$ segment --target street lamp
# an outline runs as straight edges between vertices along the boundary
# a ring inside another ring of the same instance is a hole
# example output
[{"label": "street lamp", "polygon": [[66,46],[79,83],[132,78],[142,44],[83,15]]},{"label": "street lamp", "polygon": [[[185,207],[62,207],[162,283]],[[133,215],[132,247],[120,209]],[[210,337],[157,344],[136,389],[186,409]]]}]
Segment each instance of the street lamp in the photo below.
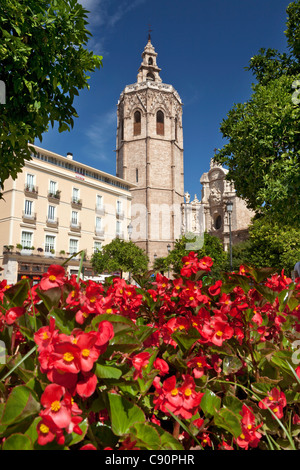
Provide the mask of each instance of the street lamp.
[{"label": "street lamp", "polygon": [[131,223],[129,223],[129,225],[127,227],[128,232],[129,240],[131,240],[132,233],[133,231],[133,227]]},{"label": "street lamp", "polygon": [[233,270],[232,261],[232,237],[231,222],[231,218],[233,207],[233,202],[229,201],[228,201],[226,205],[226,209],[228,213],[229,219],[229,236],[230,254],[230,268],[231,272]]},{"label": "street lamp", "polygon": [[[127,227],[129,239],[130,242],[131,240],[132,233],[133,231],[133,227],[131,223],[129,223],[129,225]],[[130,284],[131,282],[131,271],[129,271],[129,275],[128,280]]]}]

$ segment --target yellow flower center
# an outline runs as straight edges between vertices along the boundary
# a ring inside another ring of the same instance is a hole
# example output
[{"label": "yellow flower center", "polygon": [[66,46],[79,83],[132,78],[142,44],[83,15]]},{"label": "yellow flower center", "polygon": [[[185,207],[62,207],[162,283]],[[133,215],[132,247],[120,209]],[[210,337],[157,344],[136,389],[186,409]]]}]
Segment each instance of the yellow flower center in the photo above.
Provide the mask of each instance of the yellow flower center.
[{"label": "yellow flower center", "polygon": [[74,298],[76,294],[76,292],[74,289],[71,293],[72,298]]},{"label": "yellow flower center", "polygon": [[190,297],[189,298],[190,301],[194,300],[194,297],[192,296]]},{"label": "yellow flower center", "polygon": [[243,434],[241,434],[240,437],[243,441],[245,439],[245,435]]},{"label": "yellow flower center", "polygon": [[178,389],[176,388],[172,390],[171,393],[172,396],[176,396],[178,393]]},{"label": "yellow flower center", "polygon": [[72,353],[68,352],[67,352],[63,355],[63,359],[67,362],[70,362],[74,360],[74,357]]},{"label": "yellow flower center", "polygon": [[56,276],[54,275],[50,275],[49,278],[50,281],[55,281],[56,280]]},{"label": "yellow flower center", "polygon": [[43,331],[42,338],[44,340],[46,340],[50,338],[50,337],[46,331],[44,333]]},{"label": "yellow flower center", "polygon": [[186,394],[184,395],[188,397],[189,396],[191,396],[192,392],[192,390],[188,388],[187,388],[184,393]]},{"label": "yellow flower center", "polygon": [[89,317],[88,316],[88,313],[84,312],[82,312],[82,316],[85,318]]},{"label": "yellow flower center", "polygon": [[112,313],[112,309],[110,308],[106,310],[106,313],[110,313],[108,314]]},{"label": "yellow flower center", "polygon": [[40,427],[40,430],[42,434],[47,434],[49,432],[49,428],[44,424],[43,423]]},{"label": "yellow flower center", "polygon": [[90,350],[88,349],[83,349],[82,352],[82,356],[84,357],[88,357],[90,353]]},{"label": "yellow flower center", "polygon": [[184,325],[180,325],[179,328],[180,330],[184,330],[185,328],[185,326]]},{"label": "yellow flower center", "polygon": [[217,336],[221,337],[223,334],[223,332],[221,331],[217,331],[216,334]]},{"label": "yellow flower center", "polygon": [[165,288],[166,286],[165,282],[164,284],[163,282],[162,287]]},{"label": "yellow flower center", "polygon": [[90,298],[90,303],[95,303],[96,301],[96,297],[94,296]]},{"label": "yellow flower center", "polygon": [[60,402],[57,400],[51,403],[51,411],[58,412],[61,407]]},{"label": "yellow flower center", "polygon": [[202,363],[201,362],[197,362],[197,367],[202,367]]},{"label": "yellow flower center", "polygon": [[272,396],[270,396],[267,398],[271,401],[273,401],[274,400]]},{"label": "yellow flower center", "polygon": [[250,424],[246,427],[250,430],[252,429],[252,425]]},{"label": "yellow flower center", "polygon": [[273,409],[273,412],[276,413],[279,411],[277,407]]}]

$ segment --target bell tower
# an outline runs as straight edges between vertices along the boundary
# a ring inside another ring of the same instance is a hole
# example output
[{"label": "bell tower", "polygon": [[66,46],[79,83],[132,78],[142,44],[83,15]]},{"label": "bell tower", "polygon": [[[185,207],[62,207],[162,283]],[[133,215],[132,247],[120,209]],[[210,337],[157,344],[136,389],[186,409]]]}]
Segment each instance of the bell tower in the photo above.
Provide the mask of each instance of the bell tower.
[{"label": "bell tower", "polygon": [[182,103],[179,95],[172,85],[163,83],[160,74],[161,70],[157,64],[157,56],[149,33],[148,41],[142,54],[142,62],[138,70],[136,83],[126,86],[120,96],[117,108],[116,167],[116,175],[136,185],[132,190],[132,224],[133,228],[132,241],[145,250],[152,264],[156,257],[165,257],[168,253],[168,247],[172,249],[176,239],[180,238],[181,232],[181,206],[184,200],[183,134],[182,121]]}]

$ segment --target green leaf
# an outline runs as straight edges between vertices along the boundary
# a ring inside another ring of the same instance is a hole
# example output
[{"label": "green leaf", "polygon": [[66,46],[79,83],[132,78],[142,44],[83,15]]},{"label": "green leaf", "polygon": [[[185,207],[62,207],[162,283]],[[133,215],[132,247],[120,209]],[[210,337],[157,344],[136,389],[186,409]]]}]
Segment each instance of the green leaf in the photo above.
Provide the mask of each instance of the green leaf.
[{"label": "green leaf", "polygon": [[5,439],[4,444],[3,442],[2,450],[33,450],[33,445],[31,440],[27,435],[23,434],[12,434],[12,435]]},{"label": "green leaf", "polygon": [[193,345],[201,336],[197,329],[192,327],[188,331],[183,333],[178,331],[172,334],[172,337],[176,342],[182,351],[185,352],[189,350]]},{"label": "green leaf", "polygon": [[14,423],[19,422],[29,416],[38,414],[40,410],[40,403],[36,399],[31,389],[23,385],[14,387],[8,398],[2,415],[1,422],[2,425],[8,425]]},{"label": "green leaf", "polygon": [[215,393],[208,389],[207,389],[202,397],[200,406],[202,410],[207,417],[211,417],[215,415],[220,408],[221,406],[221,400]]},{"label": "green leaf", "polygon": [[166,431],[161,427],[157,425],[154,423],[152,423],[152,426],[156,429],[160,436],[161,444],[161,448],[164,450],[184,450],[183,446],[182,446],[178,440],[173,437],[170,433]]},{"label": "green leaf", "polygon": [[241,417],[242,416],[239,416],[227,407],[223,407],[222,409],[217,412],[214,416],[214,422],[216,426],[220,426],[221,428],[225,429],[230,432],[233,436],[237,438],[241,433],[242,432],[240,423]]},{"label": "green leaf", "polygon": [[110,406],[110,414],[112,426],[112,430],[116,436],[122,436],[127,434],[132,426],[137,423],[145,423],[146,419],[143,411],[136,404],[132,403],[123,397],[115,393],[108,393],[108,395]]},{"label": "green leaf", "polygon": [[55,318],[55,323],[56,327],[61,331],[59,332],[69,335],[73,331],[76,326],[76,321],[74,317],[74,314],[67,312],[64,310],[56,308],[52,308],[50,312],[49,313],[49,317],[51,317]]},{"label": "green leaf", "polygon": [[157,450],[161,448],[161,442],[159,434],[153,426],[148,423],[137,423],[131,427],[129,432],[132,437],[132,440],[136,440],[136,446],[142,449],[153,450]]},{"label": "green leaf", "polygon": [[105,365],[97,363],[95,369],[95,373],[98,378],[107,379],[118,379],[122,376],[122,372],[118,367],[110,366]]}]

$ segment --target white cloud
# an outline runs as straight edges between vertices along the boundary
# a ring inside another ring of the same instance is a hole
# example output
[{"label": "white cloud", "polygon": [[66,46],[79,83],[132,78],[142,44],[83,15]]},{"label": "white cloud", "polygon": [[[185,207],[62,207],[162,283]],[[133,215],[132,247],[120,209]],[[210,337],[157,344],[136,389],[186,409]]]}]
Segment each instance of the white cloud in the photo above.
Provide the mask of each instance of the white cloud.
[{"label": "white cloud", "polygon": [[93,121],[93,124],[89,127],[85,133],[88,140],[87,152],[88,152],[90,158],[94,160],[107,161],[111,159],[111,156],[114,149],[111,148],[111,144],[114,140],[116,133],[116,110],[114,109],[102,115],[97,116]]}]

